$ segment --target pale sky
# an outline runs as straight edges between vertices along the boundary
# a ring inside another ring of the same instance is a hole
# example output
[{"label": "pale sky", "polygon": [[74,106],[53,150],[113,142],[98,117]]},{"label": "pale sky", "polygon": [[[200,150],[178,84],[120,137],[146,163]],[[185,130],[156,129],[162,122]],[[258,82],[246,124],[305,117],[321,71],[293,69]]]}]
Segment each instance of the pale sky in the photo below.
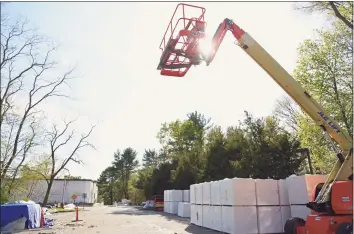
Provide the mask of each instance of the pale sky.
[{"label": "pale sky", "polygon": [[[78,78],[71,84],[73,96],[77,101],[60,100],[60,102],[53,100],[42,106],[51,119],[82,116],[75,126],[79,131],[87,131],[90,125],[100,122],[90,139],[98,151],[84,150],[80,155],[86,165],[70,165],[71,174],[85,178],[97,179],[99,175],[110,163],[116,150],[132,147],[138,151],[140,160],[145,148],[160,148],[156,135],[162,122],[184,119],[187,113],[196,110],[211,118],[213,122],[225,128],[236,124],[244,118],[244,109],[259,117],[269,115],[273,110],[276,99],[285,93],[250,57],[234,44],[234,39],[231,34],[227,34],[213,63],[209,66],[192,67],[184,78],[162,77],[156,69],[161,54],[159,45],[177,3],[129,3],[107,2],[103,3],[83,2],[52,3],[34,2],[32,3],[16,3],[6,4],[6,9],[13,17],[24,16],[44,34],[61,45],[57,59],[65,65],[75,65]],[[312,37],[314,29],[320,29],[324,24],[324,19],[316,15],[308,15],[293,9],[293,3],[285,2],[202,3],[195,4],[206,8],[207,33],[213,35],[219,23],[225,18],[232,19],[255,39],[290,73],[296,65],[297,48],[302,41]]]}]

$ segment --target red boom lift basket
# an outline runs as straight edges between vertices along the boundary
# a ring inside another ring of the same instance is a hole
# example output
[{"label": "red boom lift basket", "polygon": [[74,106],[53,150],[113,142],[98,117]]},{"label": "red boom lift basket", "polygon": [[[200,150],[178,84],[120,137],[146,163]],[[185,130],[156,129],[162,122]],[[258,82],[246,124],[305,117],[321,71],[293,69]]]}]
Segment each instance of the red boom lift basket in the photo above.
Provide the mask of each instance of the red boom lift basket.
[{"label": "red boom lift basket", "polygon": [[[199,50],[199,40],[204,37],[204,35],[206,24],[204,20],[205,8],[200,7],[182,3],[178,4],[170,21],[160,45],[162,52],[159,65],[157,69],[162,71],[160,73],[161,75],[181,77],[185,75],[192,65],[198,65],[201,61]],[[199,14],[199,17],[192,17]]]}]

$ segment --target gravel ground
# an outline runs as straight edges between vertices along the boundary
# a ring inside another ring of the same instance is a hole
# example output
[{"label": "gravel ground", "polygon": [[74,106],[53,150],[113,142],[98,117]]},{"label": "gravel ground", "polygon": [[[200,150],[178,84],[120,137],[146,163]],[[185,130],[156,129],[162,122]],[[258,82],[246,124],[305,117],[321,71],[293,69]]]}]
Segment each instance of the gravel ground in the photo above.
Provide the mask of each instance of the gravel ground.
[{"label": "gravel ground", "polygon": [[161,212],[150,211],[132,207],[117,207],[103,206],[101,207],[94,207],[88,208],[84,211],[79,212],[79,222],[72,222],[75,218],[75,212],[52,214],[54,215],[49,216],[55,220],[54,226],[50,229],[34,230],[21,231],[22,234],[57,234],[61,233],[70,234],[86,233],[91,234],[95,233],[110,234],[118,233],[121,234],[172,234],[182,234],[186,233],[201,234],[207,233],[210,234],[216,234],[217,232],[189,224],[190,220],[187,218],[183,218]]}]

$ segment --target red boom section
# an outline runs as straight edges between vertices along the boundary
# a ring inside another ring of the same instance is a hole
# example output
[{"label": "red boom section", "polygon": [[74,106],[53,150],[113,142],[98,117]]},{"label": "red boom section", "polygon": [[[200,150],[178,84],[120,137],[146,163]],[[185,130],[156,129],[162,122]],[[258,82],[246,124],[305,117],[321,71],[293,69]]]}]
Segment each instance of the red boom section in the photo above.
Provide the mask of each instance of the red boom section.
[{"label": "red boom section", "polygon": [[231,20],[227,18],[220,24],[212,39],[212,48],[211,53],[207,55],[203,55],[208,66],[211,63],[215,56],[227,32],[227,31],[231,31],[234,36],[236,40],[238,40],[243,36],[245,32],[237,25]]},{"label": "red boom section", "polygon": [[[173,15],[168,25],[160,46],[162,53],[159,64],[157,68],[160,72],[161,75],[182,77],[185,75],[192,65],[198,65],[203,60],[200,58],[199,43],[199,39],[203,38],[205,30],[206,24],[204,20],[205,8],[182,3],[177,5]],[[192,17],[196,15],[199,17]]]}]

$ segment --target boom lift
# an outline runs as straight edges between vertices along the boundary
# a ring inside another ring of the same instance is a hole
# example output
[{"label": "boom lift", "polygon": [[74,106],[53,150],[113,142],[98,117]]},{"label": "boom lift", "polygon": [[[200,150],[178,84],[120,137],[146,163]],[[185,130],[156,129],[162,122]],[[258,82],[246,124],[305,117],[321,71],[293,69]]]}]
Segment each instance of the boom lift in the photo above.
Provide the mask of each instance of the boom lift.
[{"label": "boom lift", "polygon": [[[325,183],[318,184],[314,189],[313,194],[313,200],[306,205],[312,210],[312,214],[307,217],[306,221],[300,218],[293,217],[287,221],[284,227],[285,234],[352,234],[353,226],[353,139],[340,127],[296,80],[260,45],[246,32],[237,25],[231,20],[227,18],[220,24],[212,40],[211,50],[211,54],[204,54],[201,50],[199,44],[200,40],[204,38],[204,32],[206,24],[204,21],[205,8],[180,3],[177,6],[160,45],[162,52],[158,69],[161,70],[161,75],[181,77],[185,75],[192,65],[199,65],[203,60],[208,65],[212,62],[227,32],[229,30],[237,41],[239,47],[245,52],[272,77],[275,82],[282,87],[284,91],[294,99],[301,107],[326,133],[334,146],[334,141],[339,145],[340,149],[336,151],[338,160],[329,174]],[[188,17],[185,13],[187,8],[195,8],[200,10],[200,17]],[[176,16],[178,10],[183,11],[182,15],[177,21],[176,25],[172,28],[172,23]]]}]

